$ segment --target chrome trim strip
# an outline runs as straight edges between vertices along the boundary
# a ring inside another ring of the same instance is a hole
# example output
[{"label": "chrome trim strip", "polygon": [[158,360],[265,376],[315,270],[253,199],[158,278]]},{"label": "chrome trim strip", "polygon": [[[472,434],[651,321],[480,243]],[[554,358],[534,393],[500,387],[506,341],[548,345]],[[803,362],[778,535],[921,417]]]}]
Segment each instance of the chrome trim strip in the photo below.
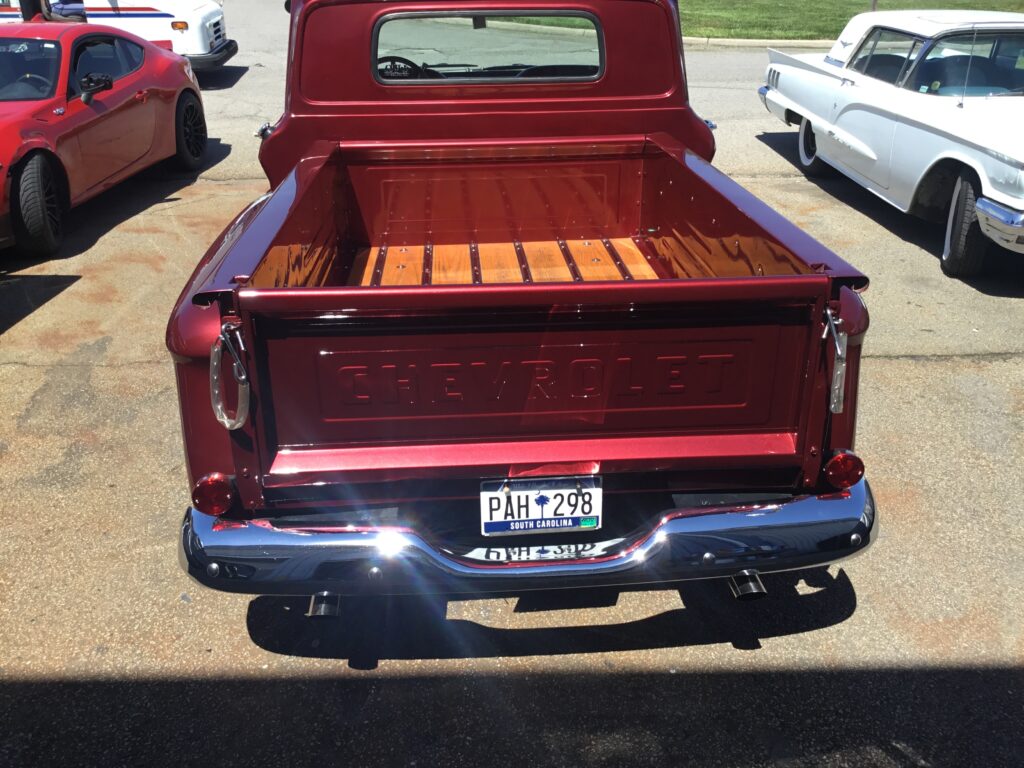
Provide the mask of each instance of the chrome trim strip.
[{"label": "chrome trim strip", "polygon": [[980,227],[986,236],[1003,247],[1018,253],[1024,253],[1024,212],[1009,208],[988,198],[981,197],[977,200],[975,208]]},{"label": "chrome trim strip", "polygon": [[852,556],[867,548],[877,534],[876,510],[868,483],[864,479],[844,493],[800,497],[788,502],[712,508],[682,508],[665,513],[657,524],[610,555],[580,561],[475,563],[438,548],[410,529],[392,527],[319,530],[278,528],[266,520],[222,521],[189,508],[181,530],[180,554],[183,567],[193,578],[214,589],[254,594],[313,594],[322,590],[346,595],[370,590],[385,594],[491,592],[596,585],[652,584],[691,579],[726,577],[746,568],[762,573],[820,566]]}]

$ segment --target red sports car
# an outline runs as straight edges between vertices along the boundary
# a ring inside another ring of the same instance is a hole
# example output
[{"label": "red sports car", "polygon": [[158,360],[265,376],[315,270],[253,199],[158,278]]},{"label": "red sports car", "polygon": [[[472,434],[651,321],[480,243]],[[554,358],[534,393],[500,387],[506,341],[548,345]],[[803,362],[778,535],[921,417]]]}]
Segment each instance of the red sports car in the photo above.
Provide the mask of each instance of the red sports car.
[{"label": "red sports car", "polygon": [[6,177],[0,195],[0,247],[15,245],[26,251],[49,255],[61,246],[65,212],[157,161],[174,156],[184,169],[194,171],[201,165],[207,145],[207,130],[199,88],[187,61],[174,53],[128,33],[99,25],[37,21],[4,26],[0,33],[0,168]]}]

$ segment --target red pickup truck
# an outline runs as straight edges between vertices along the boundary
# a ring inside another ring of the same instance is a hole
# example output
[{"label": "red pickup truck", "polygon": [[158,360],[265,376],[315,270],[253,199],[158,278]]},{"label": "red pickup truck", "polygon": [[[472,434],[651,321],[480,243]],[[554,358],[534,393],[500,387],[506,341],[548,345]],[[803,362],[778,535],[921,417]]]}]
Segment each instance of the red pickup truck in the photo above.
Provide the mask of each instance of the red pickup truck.
[{"label": "red pickup truck", "polygon": [[876,534],[876,512],[860,459],[853,452],[859,359],[869,316],[859,295],[868,279],[713,168],[713,133],[689,106],[677,13],[672,0],[387,0],[293,0],[285,114],[265,132],[260,157],[273,190],[238,214],[200,262],[171,316],[167,340],[175,364],[192,500],[181,529],[181,556],[188,573],[206,586],[234,592],[313,596],[313,613],[331,613],[339,595],[496,592],[725,578],[740,598],[761,595],[763,573],[821,566],[861,552]]}]

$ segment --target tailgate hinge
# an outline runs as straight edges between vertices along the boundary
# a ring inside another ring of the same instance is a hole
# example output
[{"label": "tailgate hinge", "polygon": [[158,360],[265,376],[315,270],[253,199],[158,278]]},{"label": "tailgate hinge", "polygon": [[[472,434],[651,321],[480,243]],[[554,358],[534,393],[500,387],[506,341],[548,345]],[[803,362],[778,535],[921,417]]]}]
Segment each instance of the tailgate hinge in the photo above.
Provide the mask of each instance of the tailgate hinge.
[{"label": "tailgate hinge", "polygon": [[848,334],[841,330],[842,319],[835,317],[831,309],[825,308],[826,324],[822,338],[826,340],[831,333],[835,347],[835,355],[830,394],[830,411],[834,414],[841,414],[844,409]]},{"label": "tailgate hinge", "polygon": [[[217,420],[226,428],[233,431],[241,428],[247,420],[249,408],[250,383],[239,350],[245,351],[239,324],[228,322],[222,325],[221,332],[211,348],[210,359],[210,386],[211,404]],[[224,404],[221,388],[221,359],[225,347],[233,360],[232,372],[238,387],[237,407],[234,416],[229,415]],[[237,342],[237,349],[233,341],[233,337]]]}]

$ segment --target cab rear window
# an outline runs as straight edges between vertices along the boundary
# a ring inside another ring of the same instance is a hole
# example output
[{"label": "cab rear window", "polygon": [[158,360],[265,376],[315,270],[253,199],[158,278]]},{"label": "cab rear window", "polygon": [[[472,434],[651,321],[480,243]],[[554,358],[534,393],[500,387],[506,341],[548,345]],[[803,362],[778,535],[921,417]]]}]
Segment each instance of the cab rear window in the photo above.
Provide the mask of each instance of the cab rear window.
[{"label": "cab rear window", "polygon": [[373,39],[373,73],[377,81],[386,85],[465,83],[510,83],[592,81],[600,78],[604,69],[604,50],[602,33],[596,18],[583,12],[556,12],[528,15],[516,13],[429,12],[389,15],[377,23]]}]

